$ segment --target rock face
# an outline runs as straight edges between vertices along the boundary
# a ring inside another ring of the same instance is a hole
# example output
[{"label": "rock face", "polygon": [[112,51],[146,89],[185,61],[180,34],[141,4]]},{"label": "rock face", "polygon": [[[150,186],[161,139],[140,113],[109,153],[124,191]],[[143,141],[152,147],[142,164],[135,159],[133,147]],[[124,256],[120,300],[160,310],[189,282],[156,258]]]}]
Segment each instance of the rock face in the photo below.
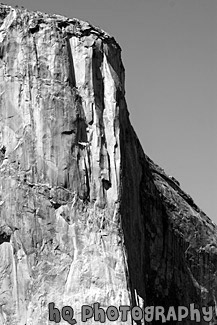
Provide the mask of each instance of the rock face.
[{"label": "rock face", "polygon": [[[162,306],[167,310],[170,306],[188,306],[193,303],[198,307],[216,305],[217,228],[207,216],[198,208],[189,195],[182,191],[177,180],[167,175],[145,155],[131,125],[125,100],[124,73],[119,45],[105,32],[85,22],[60,16],[30,12],[1,5],[0,10],[0,253],[0,324],[21,325],[43,325],[56,323],[49,320],[48,304],[54,302],[56,307],[71,306],[74,310],[74,318],[81,324],[81,306],[99,302],[102,307],[127,305],[131,307]],[[106,324],[143,324],[145,321],[133,321],[129,315],[127,321],[118,320],[112,321],[106,320]],[[182,324],[191,324],[190,319],[183,319]],[[96,324],[92,317],[86,324]],[[154,319],[149,324],[162,323]],[[200,324],[209,324],[201,318]],[[68,323],[62,319],[61,324]]]}]

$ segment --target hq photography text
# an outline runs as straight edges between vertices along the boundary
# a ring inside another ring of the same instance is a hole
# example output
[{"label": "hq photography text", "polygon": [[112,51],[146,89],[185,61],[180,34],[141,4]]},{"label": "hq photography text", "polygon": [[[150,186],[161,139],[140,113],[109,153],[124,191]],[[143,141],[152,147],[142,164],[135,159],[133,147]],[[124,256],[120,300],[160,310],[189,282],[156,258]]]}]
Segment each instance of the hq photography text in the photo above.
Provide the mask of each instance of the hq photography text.
[{"label": "hq photography text", "polygon": [[125,305],[119,306],[118,308],[114,306],[110,306],[105,309],[100,307],[100,303],[96,302],[92,306],[88,305],[82,305],[79,314],[79,318],[76,316],[73,308],[69,306],[65,306],[60,310],[55,306],[54,302],[50,302],[48,306],[49,317],[49,321],[56,323],[60,323],[62,319],[69,324],[73,325],[81,322],[85,323],[91,319],[97,322],[106,323],[107,320],[113,322],[119,320],[122,322],[127,322],[128,320],[132,320],[136,322],[143,320],[147,323],[154,321],[160,321],[163,323],[168,323],[172,321],[181,322],[187,319],[199,323],[202,321],[209,323],[213,318],[214,310],[212,306],[207,307],[203,307],[200,309],[196,308],[193,302],[189,307],[183,306],[173,307],[175,306],[170,306],[167,311],[163,306],[148,306],[143,309],[138,306],[132,307]]}]

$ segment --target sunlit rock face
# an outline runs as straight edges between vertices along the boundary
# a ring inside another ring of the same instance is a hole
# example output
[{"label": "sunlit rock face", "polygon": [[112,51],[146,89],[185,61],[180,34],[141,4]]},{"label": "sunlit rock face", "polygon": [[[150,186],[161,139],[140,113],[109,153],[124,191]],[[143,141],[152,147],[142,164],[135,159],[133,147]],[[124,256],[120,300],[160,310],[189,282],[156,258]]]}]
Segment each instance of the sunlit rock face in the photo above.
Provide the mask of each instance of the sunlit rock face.
[{"label": "sunlit rock face", "polygon": [[[163,306],[165,310],[171,306],[188,306],[194,302],[198,307],[215,305],[217,297],[215,276],[217,261],[217,228],[211,221],[194,203],[190,196],[183,192],[175,179],[168,176],[145,155],[130,123],[125,99],[124,80],[124,70],[121,59],[121,50],[115,40],[103,31],[85,22],[60,16],[31,12],[0,5],[0,210],[0,324],[13,325],[34,325],[55,324],[49,320],[48,304],[54,302],[56,307],[70,306],[74,309],[76,322],[81,324],[81,306],[99,302],[102,307],[127,305],[132,307]],[[127,321],[116,320],[115,324],[136,324],[129,315]],[[189,319],[183,319],[182,324],[189,324]],[[96,324],[92,317],[87,324]],[[153,319],[150,324],[160,323]],[[106,324],[115,323],[107,319]],[[67,324],[62,318],[61,324]],[[201,319],[201,324],[208,324]]]}]

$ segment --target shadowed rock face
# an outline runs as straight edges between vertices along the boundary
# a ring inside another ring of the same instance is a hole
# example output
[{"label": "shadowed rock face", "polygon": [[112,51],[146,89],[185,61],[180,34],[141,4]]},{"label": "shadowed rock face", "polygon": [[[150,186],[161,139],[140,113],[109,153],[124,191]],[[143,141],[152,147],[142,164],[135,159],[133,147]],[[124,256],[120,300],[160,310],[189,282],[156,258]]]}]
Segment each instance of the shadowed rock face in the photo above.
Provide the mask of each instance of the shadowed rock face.
[{"label": "shadowed rock face", "polygon": [[[30,12],[1,5],[0,10],[0,252],[0,324],[21,325],[55,324],[48,321],[48,304],[53,301],[59,309],[67,305],[73,307],[79,325],[81,305],[99,302],[103,307],[124,305],[145,307],[150,306],[188,306],[194,302],[198,307],[216,304],[217,228],[212,222],[195,204],[190,196],[183,192],[175,179],[168,176],[145,155],[130,123],[124,95],[124,69],[122,64],[119,45],[105,32],[85,22],[60,16]],[[116,324],[133,324],[129,316],[127,323],[117,319]],[[190,324],[189,320],[183,320],[182,324]],[[93,318],[87,324],[96,324]],[[153,320],[150,324],[160,323]]]}]

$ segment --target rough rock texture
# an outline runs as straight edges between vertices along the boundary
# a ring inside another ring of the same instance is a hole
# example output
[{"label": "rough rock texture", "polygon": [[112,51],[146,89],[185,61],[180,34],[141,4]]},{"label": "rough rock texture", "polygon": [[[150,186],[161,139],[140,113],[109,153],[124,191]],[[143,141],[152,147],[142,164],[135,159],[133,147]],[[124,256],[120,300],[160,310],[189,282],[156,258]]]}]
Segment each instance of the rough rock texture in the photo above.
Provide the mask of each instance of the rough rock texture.
[{"label": "rough rock texture", "polygon": [[[0,237],[0,324],[21,325],[36,325],[55,324],[48,321],[48,303],[53,302],[59,309],[66,305],[72,306],[79,324],[81,305],[99,302],[105,308],[110,305],[151,306],[188,306],[192,303],[202,306],[216,305],[217,228],[212,222],[195,204],[190,196],[183,192],[175,179],[168,176],[145,155],[130,123],[124,95],[124,69],[122,64],[120,47],[109,35],[88,23],[55,15],[35,13],[0,5]],[[129,316],[127,323],[117,320],[115,324],[133,324]],[[93,319],[86,324],[96,324]],[[188,319],[182,324],[191,324]]]}]

